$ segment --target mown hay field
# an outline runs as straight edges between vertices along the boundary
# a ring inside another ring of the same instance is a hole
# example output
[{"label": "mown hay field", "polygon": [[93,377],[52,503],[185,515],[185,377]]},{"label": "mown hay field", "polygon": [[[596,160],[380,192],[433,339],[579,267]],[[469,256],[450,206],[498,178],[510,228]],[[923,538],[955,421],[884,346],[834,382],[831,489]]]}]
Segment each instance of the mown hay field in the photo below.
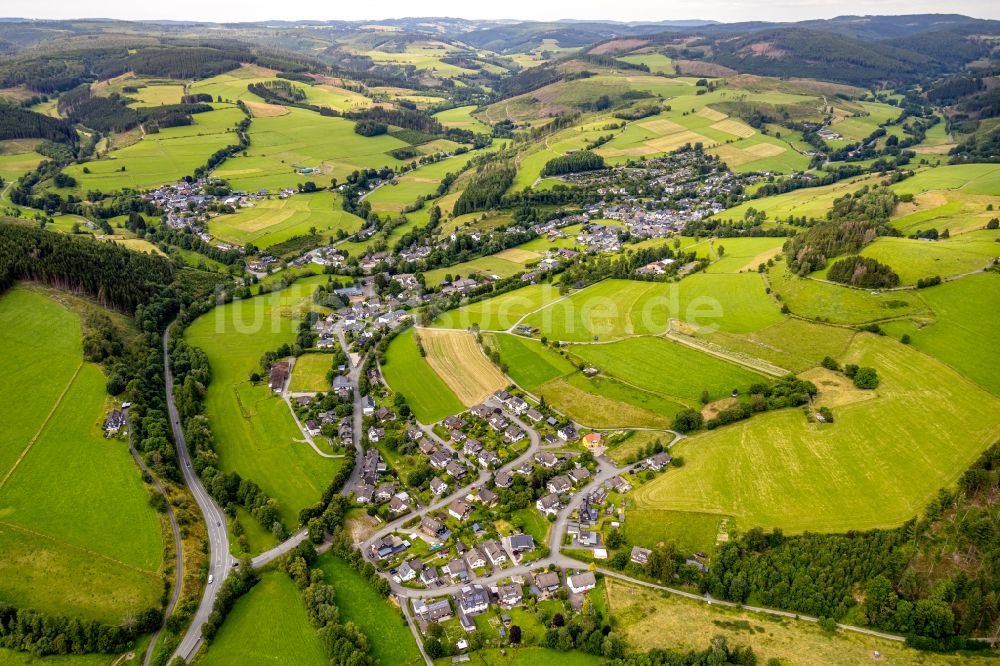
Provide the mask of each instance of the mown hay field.
[{"label": "mown hay field", "polygon": [[392,390],[403,395],[417,420],[422,423],[429,424],[440,420],[446,416],[464,410],[464,405],[452,390],[430,365],[426,358],[421,356],[414,340],[414,328],[397,335],[390,344],[386,352],[385,362],[381,369],[386,381]]},{"label": "mown hay field", "polygon": [[258,200],[250,207],[241,208],[234,214],[213,218],[208,224],[210,232],[221,240],[238,245],[252,243],[261,248],[266,248],[296,236],[307,235],[314,227],[317,233],[333,235],[342,230],[349,235],[359,230],[364,223],[360,218],[343,210],[341,206],[341,197],[330,191],[308,194],[296,194],[283,199],[277,197]]},{"label": "mown hay field", "polygon": [[558,290],[550,284],[529,286],[445,312],[434,323],[435,328],[454,328],[466,329],[474,325],[480,329],[497,331],[509,329],[529,313],[559,298]]},{"label": "mown hay field", "polygon": [[508,385],[508,380],[489,360],[479,348],[475,335],[460,331],[432,329],[419,329],[415,334],[426,353],[427,361],[436,373],[452,390],[458,399],[466,406],[471,406],[481,402],[495,391]]}]

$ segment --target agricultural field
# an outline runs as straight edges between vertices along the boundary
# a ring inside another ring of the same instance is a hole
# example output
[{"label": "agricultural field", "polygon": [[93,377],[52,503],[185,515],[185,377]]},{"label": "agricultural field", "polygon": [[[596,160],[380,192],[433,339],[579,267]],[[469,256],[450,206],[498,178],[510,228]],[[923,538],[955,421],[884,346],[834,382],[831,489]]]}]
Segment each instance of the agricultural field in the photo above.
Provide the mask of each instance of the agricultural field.
[{"label": "agricultural field", "polygon": [[523,255],[516,256],[513,260],[505,258],[500,254],[481,257],[447,267],[430,270],[424,273],[427,285],[437,285],[447,281],[447,276],[451,276],[455,279],[477,275],[496,276],[503,278],[512,276],[527,269]]},{"label": "agricultural field", "polygon": [[234,214],[215,217],[207,224],[211,234],[221,240],[240,246],[251,243],[261,248],[266,248],[296,236],[308,235],[312,228],[318,233],[333,236],[341,230],[349,234],[357,232],[364,224],[360,218],[343,210],[340,196],[330,190],[307,194],[296,194],[283,199],[275,197],[256,201],[252,207],[241,208]]},{"label": "agricultural field", "polygon": [[793,372],[799,372],[818,364],[827,356],[835,358],[843,354],[855,334],[853,329],[824,325],[797,318],[786,318],[778,323],[749,333],[731,333],[720,331],[697,334],[711,344],[718,345],[726,350],[751,358],[756,358]]},{"label": "agricultural field", "polygon": [[[253,65],[244,65],[238,69],[213,77],[192,83],[189,90],[193,94],[208,94],[231,103],[241,100],[247,102],[261,102],[260,98],[248,90],[249,84],[279,80],[276,71]],[[316,83],[310,84],[296,81],[291,84],[302,90],[306,96],[305,103],[345,111],[372,106],[374,102],[369,98],[361,94],[336,85],[336,81],[320,79]]]},{"label": "agricultural field", "polygon": [[[45,157],[35,151],[37,140],[7,140],[0,142],[0,177],[5,183],[14,181],[23,174],[35,168]],[[0,191],[6,190],[6,186],[0,187]]]},{"label": "agricultural field", "polygon": [[[229,159],[215,170],[214,175],[227,179],[236,190],[255,191],[261,189],[275,190],[290,187],[311,180],[320,185],[327,185],[333,177],[342,182],[352,171],[365,168],[395,167],[401,163],[387,152],[409,145],[387,134],[371,137],[364,137],[354,132],[354,122],[343,118],[323,116],[312,111],[291,107],[286,115],[256,118],[252,123],[249,132],[251,144],[245,157],[241,155]],[[305,169],[312,169],[311,173],[299,173]]]},{"label": "agricultural field", "polygon": [[665,397],[694,406],[706,390],[714,401],[727,396],[737,389],[742,395],[750,385],[764,380],[763,376],[682,344],[661,338],[651,337],[636,337],[608,344],[589,344],[573,345],[568,348],[571,354],[582,359],[589,365],[623,382]]},{"label": "agricultural field", "polygon": [[829,633],[814,624],[788,618],[775,618],[740,609],[729,609],[606,578],[605,582],[611,612],[631,649],[642,651],[658,648],[684,651],[705,649],[714,636],[723,635],[730,645],[748,645],[754,649],[759,663],[772,659],[779,663],[806,666],[823,666],[833,663],[849,666],[866,666],[872,663],[874,651],[881,653],[880,661],[907,666],[990,664],[990,656],[946,655],[917,651],[897,642],[850,632]]},{"label": "agricultural field", "polygon": [[419,329],[414,334],[420,345],[425,350],[427,361],[431,367],[451,389],[464,405],[471,406],[480,403],[495,391],[508,385],[508,380],[489,360],[480,349],[473,334],[461,331],[430,329]]},{"label": "agricultural field", "polygon": [[382,597],[345,561],[331,554],[325,554],[315,563],[326,575],[326,582],[334,587],[336,592],[335,603],[339,610],[341,622],[354,622],[368,638],[373,660],[383,664],[416,665],[423,661],[406,622],[398,608]]},{"label": "agricultural field", "polygon": [[430,198],[434,195],[442,179],[449,173],[458,174],[479,152],[470,152],[443,159],[433,163],[421,166],[398,177],[389,183],[368,194],[365,198],[372,206],[374,212],[400,212],[405,208],[413,204],[419,197]]},{"label": "agricultural field", "polygon": [[831,404],[836,420],[831,424],[808,423],[800,410],[788,409],[756,415],[749,420],[683,440],[673,450],[685,458],[686,465],[635,490],[636,508],[708,512],[733,516],[741,532],[754,527],[781,528],[787,532],[848,530],[896,526],[921,511],[939,488],[949,485],[1000,435],[1000,401],[940,362],[889,338],[860,334],[839,361],[877,368],[882,383],[875,391],[844,390],[820,381],[817,405]]},{"label": "agricultural field", "polygon": [[642,53],[623,56],[618,59],[633,64],[643,64],[649,67],[651,73],[674,74],[675,70],[672,59],[670,57],[660,53]]},{"label": "agricultural field", "polygon": [[[770,259],[779,254],[786,239],[782,238],[760,237],[738,237],[714,239],[711,244],[711,252],[717,259],[704,271],[709,274],[720,273],[737,273],[745,271],[756,271],[760,263],[765,263]],[[719,257],[721,247],[724,256]]]},{"label": "agricultural field", "polygon": [[757,273],[729,274],[704,274],[698,273],[685,278],[677,283],[665,283],[612,280],[597,283],[528,316],[522,323],[539,329],[547,337],[568,342],[607,341],[635,335],[663,334],[667,331],[669,320],[680,320],[683,328],[745,332],[756,330],[780,322],[783,318],[777,306],[765,292],[763,281]]},{"label": "agricultural field", "polygon": [[[890,266],[900,277],[900,285],[915,285],[919,279],[935,276],[948,277],[980,270],[989,265],[1000,253],[1000,244],[989,238],[1000,238],[1000,232],[980,231],[932,242],[892,237],[881,237],[863,248],[859,255],[870,257]],[[825,271],[821,271],[816,277],[825,277]]]},{"label": "agricultural field", "polygon": [[859,324],[890,319],[929,315],[930,311],[918,293],[913,291],[890,291],[870,292],[796,276],[791,273],[784,262],[778,262],[768,272],[768,279],[773,290],[789,308],[792,313],[810,319],[838,324]]},{"label": "agricultural field", "polygon": [[423,423],[432,423],[440,420],[446,416],[464,410],[463,404],[448,385],[435,371],[427,360],[420,355],[414,338],[415,332],[412,328],[396,336],[387,349],[385,363],[381,369],[386,381],[391,388],[405,397],[417,420]]},{"label": "agricultural field", "polygon": [[597,376],[589,378],[578,372],[551,380],[541,385],[534,393],[577,423],[592,428],[608,428],[631,427],[665,429],[671,426],[674,417],[684,406],[660,396],[622,383],[612,378]]},{"label": "agricultural field", "polygon": [[212,371],[212,380],[205,397],[205,412],[211,424],[221,469],[252,479],[270,496],[278,500],[286,527],[295,526],[299,509],[315,503],[342,461],[318,457],[310,446],[302,443],[303,435],[294,422],[288,405],[269,389],[265,381],[253,386],[248,379],[252,371],[258,371],[261,355],[293,340],[301,316],[312,307],[312,291],[317,284],[327,281],[324,275],[300,280],[283,290],[226,304],[200,317],[184,332],[187,342],[202,349],[207,355]]},{"label": "agricultural field", "polygon": [[493,298],[483,300],[443,313],[434,323],[435,328],[467,329],[473,325],[484,331],[505,331],[513,327],[523,317],[559,298],[558,289],[549,284],[533,285],[512,291]]},{"label": "agricultural field", "polygon": [[163,587],[160,573],[163,557],[160,519],[148,503],[149,495],[124,441],[103,438],[102,423],[111,402],[105,392],[106,378],[98,366],[83,361],[81,318],[57,293],[16,286],[0,298],[0,318],[5,354],[18,362],[8,369],[8,380],[0,391],[3,402],[19,406],[8,414],[0,443],[0,553],[0,596],[10,603],[56,614],[118,622],[124,614],[157,605]]},{"label": "agricultural field", "polygon": [[499,351],[502,362],[508,366],[507,372],[517,385],[531,392],[547,382],[576,372],[577,368],[563,356],[542,346],[540,342],[512,334],[495,333],[484,336],[486,343]]},{"label": "agricultural field", "polygon": [[992,343],[998,327],[998,314],[1000,310],[1000,277],[995,273],[986,273],[966,277],[921,291],[921,296],[934,312],[935,318],[933,323],[919,321],[920,327],[910,322],[892,322],[884,328],[893,335],[909,334],[915,348],[943,361],[986,389],[1000,396],[1000,350]]},{"label": "agricultural field", "polygon": [[309,391],[324,392],[329,391],[330,383],[327,379],[327,374],[332,367],[333,355],[322,353],[309,353],[297,357],[293,365],[289,387],[289,392],[305,392]]},{"label": "agricultural field", "polygon": [[[831,124],[830,128],[844,137],[842,141],[831,141],[830,144],[836,147],[848,143],[861,141],[878,129],[881,124],[892,122],[900,116],[902,110],[898,107],[878,102],[867,102],[861,101],[855,103],[862,108],[858,115],[848,116],[837,114]],[[894,128],[886,127],[887,131]]]},{"label": "agricultural field", "polygon": [[330,663],[315,627],[311,625],[300,593],[289,576],[282,571],[269,571],[261,575],[261,580],[244,596],[238,600],[199,664],[203,666],[234,664],[271,664],[279,666],[320,666]]},{"label": "agricultural field", "polygon": [[236,106],[216,105],[216,110],[193,115],[194,125],[165,128],[154,134],[147,134],[141,141],[112,152],[100,159],[67,167],[63,172],[77,179],[79,193],[94,189],[110,192],[125,188],[148,189],[179,180],[184,176],[193,174],[196,168],[203,165],[211,155],[221,148],[238,143],[234,128],[245,116]]},{"label": "agricultural field", "polygon": [[439,112],[433,115],[444,127],[454,127],[482,134],[491,134],[491,128],[471,114],[476,108],[474,105],[458,107]]}]

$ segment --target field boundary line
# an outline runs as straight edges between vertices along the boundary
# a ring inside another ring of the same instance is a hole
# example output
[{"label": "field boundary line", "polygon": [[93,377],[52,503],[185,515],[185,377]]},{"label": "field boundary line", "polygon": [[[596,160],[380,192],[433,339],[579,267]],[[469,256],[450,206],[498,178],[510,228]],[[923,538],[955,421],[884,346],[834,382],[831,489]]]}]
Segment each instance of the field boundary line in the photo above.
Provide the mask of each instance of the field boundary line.
[{"label": "field boundary line", "polygon": [[1,490],[19,465],[33,447],[36,442],[47,427],[54,414],[62,403],[67,393],[74,383],[80,371],[84,365],[84,361],[81,361],[72,376],[64,387],[60,395],[35,434],[3,478],[0,482],[0,488]]},{"label": "field boundary line", "polygon": [[724,360],[747,368],[756,372],[776,377],[782,377],[792,373],[788,370],[754,357],[752,360],[743,358],[736,354],[726,350],[713,348],[709,343],[696,340],[674,332],[667,332],[663,337],[670,340]]},{"label": "field boundary line", "polygon": [[70,549],[77,550],[118,565],[144,575],[159,578],[159,571],[153,571],[144,569],[90,549],[85,547],[74,544],[37,531],[0,520],[0,525],[11,529],[32,535]]}]

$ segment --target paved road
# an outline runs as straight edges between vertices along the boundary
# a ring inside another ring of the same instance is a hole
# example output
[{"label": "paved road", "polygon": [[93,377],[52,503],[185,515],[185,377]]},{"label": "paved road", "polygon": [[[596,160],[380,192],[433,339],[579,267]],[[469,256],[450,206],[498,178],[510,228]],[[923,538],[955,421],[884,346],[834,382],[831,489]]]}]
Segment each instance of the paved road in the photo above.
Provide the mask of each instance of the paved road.
[{"label": "paved road", "polygon": [[[175,552],[175,577],[172,595],[164,614],[164,621],[171,616],[179,599],[183,581],[183,555],[182,544],[175,514],[164,489],[159,481],[149,470],[134,447],[132,436],[133,431],[129,417],[129,411],[126,407],[125,412],[126,426],[129,432],[129,450],[136,463],[142,471],[149,475],[156,490],[164,497],[168,517],[172,530]],[[162,628],[153,633],[144,657],[143,666],[149,666]]]},{"label": "paved road", "polygon": [[173,395],[173,378],[169,362],[169,326],[163,335],[163,350],[164,374],[169,417],[184,478],[204,517],[207,529],[209,550],[208,573],[213,579],[212,584],[206,584],[202,598],[192,622],[177,648],[172,658],[180,657],[187,662],[195,655],[202,643],[202,628],[212,610],[218,589],[228,575],[235,560],[230,554],[226,518],[222,510],[210,496],[191,466],[191,462]]},{"label": "paved road", "polygon": [[353,396],[352,428],[355,451],[355,464],[351,474],[341,491],[341,495],[346,496],[350,495],[359,482],[362,468],[363,450],[361,445],[363,416],[362,397],[358,388],[360,376],[365,363],[366,355],[359,359],[357,365],[351,365],[349,347],[343,328],[343,323],[339,322],[336,329],[336,335],[344,353],[347,357],[349,369],[348,378]]}]

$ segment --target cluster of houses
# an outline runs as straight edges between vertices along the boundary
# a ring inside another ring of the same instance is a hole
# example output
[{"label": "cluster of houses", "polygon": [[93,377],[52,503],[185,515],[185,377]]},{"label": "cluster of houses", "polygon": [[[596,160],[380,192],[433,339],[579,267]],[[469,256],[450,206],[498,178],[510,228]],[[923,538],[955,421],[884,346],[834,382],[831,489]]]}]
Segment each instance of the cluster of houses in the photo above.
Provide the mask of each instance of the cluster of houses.
[{"label": "cluster of houses", "polygon": [[[447,621],[457,616],[460,624],[466,632],[475,631],[475,624],[471,618],[484,613],[494,604],[504,611],[521,606],[525,603],[525,586],[535,598],[544,599],[554,596],[564,584],[572,595],[583,595],[596,587],[596,577],[592,571],[566,572],[565,581],[558,571],[540,571],[529,574],[512,576],[507,581],[493,582],[486,585],[475,583],[464,584],[451,596],[413,600],[413,612],[423,625]],[[510,625],[510,616],[500,615],[505,625]]]}]

